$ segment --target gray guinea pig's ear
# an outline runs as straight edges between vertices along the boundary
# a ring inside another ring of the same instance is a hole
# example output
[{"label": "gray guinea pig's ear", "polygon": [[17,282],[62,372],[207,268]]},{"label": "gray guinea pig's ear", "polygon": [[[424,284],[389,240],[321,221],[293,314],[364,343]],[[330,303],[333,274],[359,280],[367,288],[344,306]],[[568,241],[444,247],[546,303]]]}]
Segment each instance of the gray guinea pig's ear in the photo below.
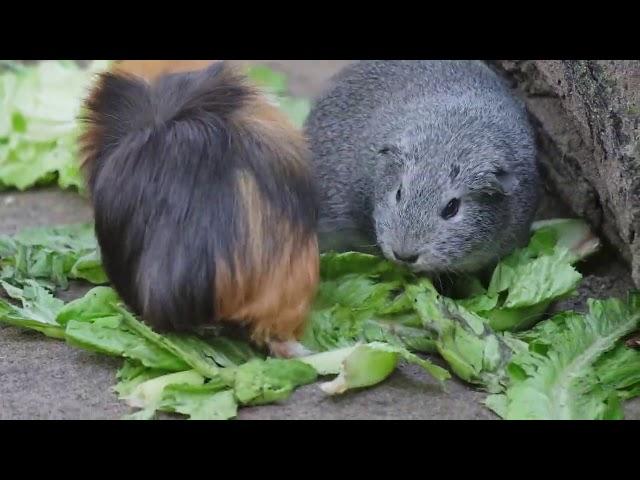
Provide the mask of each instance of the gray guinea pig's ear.
[{"label": "gray guinea pig's ear", "polygon": [[371,146],[372,153],[375,157],[376,170],[378,174],[384,177],[394,177],[401,168],[402,164],[400,148],[392,144],[380,144]]},{"label": "gray guinea pig's ear", "polygon": [[373,147],[377,155],[382,155],[386,156],[393,155],[399,155],[400,153],[400,148],[392,144],[384,144]]},{"label": "gray guinea pig's ear", "polygon": [[472,179],[469,186],[470,191],[479,193],[483,193],[491,195],[511,195],[518,184],[518,180],[512,172],[502,167],[494,167],[492,169],[478,173]]}]

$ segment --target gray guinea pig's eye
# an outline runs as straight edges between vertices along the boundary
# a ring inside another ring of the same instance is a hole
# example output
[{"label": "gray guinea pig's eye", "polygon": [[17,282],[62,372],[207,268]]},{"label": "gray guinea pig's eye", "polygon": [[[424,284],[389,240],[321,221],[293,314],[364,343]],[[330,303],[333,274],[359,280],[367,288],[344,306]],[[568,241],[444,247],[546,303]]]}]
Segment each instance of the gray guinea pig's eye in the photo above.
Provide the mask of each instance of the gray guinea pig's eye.
[{"label": "gray guinea pig's eye", "polygon": [[459,207],[460,203],[460,199],[454,198],[447,204],[441,213],[441,217],[446,220],[454,217],[458,212]]},{"label": "gray guinea pig's eye", "polygon": [[398,189],[396,193],[396,201],[399,202],[401,198],[401,187],[402,186],[398,187]]}]

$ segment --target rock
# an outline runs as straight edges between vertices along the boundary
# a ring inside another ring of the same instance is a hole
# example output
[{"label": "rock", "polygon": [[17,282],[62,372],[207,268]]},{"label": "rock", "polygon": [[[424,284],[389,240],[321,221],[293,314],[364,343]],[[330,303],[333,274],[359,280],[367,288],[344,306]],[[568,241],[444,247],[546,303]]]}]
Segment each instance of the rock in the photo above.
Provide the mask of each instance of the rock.
[{"label": "rock", "polygon": [[509,79],[525,100],[531,113],[538,132],[543,168],[548,183],[575,214],[588,220],[619,253],[630,266],[635,284],[640,286],[640,61],[602,61],[498,60],[488,62]]}]

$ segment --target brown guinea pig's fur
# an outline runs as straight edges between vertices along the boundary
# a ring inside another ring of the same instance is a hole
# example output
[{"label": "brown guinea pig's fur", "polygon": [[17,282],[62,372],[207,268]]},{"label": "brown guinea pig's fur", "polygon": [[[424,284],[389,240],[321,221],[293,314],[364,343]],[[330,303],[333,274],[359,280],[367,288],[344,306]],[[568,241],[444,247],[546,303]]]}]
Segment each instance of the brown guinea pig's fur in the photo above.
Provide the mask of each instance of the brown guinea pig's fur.
[{"label": "brown guinea pig's fur", "polygon": [[304,137],[245,77],[224,62],[211,62],[207,68],[189,72],[191,66],[163,61],[157,65],[124,62],[99,78],[86,102],[86,127],[81,140],[85,170],[94,208],[96,232],[106,273],[124,302],[157,331],[191,331],[218,321],[239,322],[249,327],[252,339],[260,345],[295,340],[301,333],[318,285],[319,255],[316,236],[317,204],[310,171],[310,154]]},{"label": "brown guinea pig's fur", "polygon": [[177,73],[190,72],[205,69],[214,63],[214,60],[120,60],[115,62],[113,71],[137,76],[143,78],[148,81],[153,81],[164,75]]}]

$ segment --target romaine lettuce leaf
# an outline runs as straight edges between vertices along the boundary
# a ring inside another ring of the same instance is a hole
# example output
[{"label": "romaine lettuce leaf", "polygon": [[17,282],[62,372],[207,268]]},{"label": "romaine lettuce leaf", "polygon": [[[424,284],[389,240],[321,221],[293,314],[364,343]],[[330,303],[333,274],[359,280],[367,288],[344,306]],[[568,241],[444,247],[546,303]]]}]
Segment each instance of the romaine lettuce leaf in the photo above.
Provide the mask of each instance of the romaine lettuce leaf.
[{"label": "romaine lettuce leaf", "polygon": [[[492,399],[490,403],[499,405],[498,409],[505,419],[608,419],[621,417],[620,400],[617,390],[632,386],[637,383],[640,367],[635,354],[615,349],[621,338],[640,327],[640,295],[634,293],[626,302],[614,299],[606,300],[590,300],[588,314],[563,314],[558,319],[558,325],[552,328],[540,328],[534,337],[536,347],[514,355],[506,369],[511,380],[502,400]],[[614,356],[606,356],[607,352],[615,352]]]},{"label": "romaine lettuce leaf", "polygon": [[16,305],[0,297],[0,321],[18,327],[36,330],[48,336],[60,339],[64,338],[64,329],[56,320],[57,313],[63,308],[64,302],[52,296],[49,292],[34,281],[27,280],[22,288],[16,287],[2,281],[0,283],[6,292],[12,299],[20,301],[21,306]]}]

